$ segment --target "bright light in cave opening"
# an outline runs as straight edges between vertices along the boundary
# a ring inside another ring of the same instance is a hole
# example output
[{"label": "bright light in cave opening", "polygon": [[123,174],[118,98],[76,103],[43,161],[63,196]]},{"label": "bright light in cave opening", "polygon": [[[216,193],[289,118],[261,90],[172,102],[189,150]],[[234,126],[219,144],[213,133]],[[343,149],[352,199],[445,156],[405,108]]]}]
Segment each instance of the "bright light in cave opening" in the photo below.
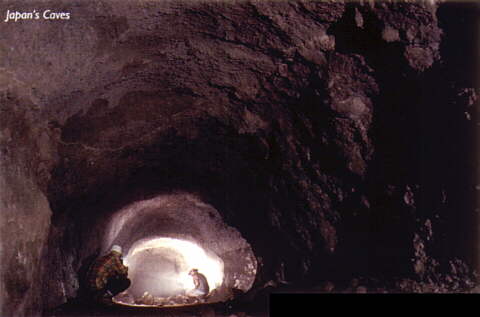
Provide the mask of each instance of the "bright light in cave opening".
[{"label": "bright light in cave opening", "polygon": [[[205,275],[209,284],[211,291],[222,284],[224,275],[223,271],[224,267],[223,262],[220,258],[208,255],[203,248],[194,243],[184,240],[169,238],[157,238],[149,240],[141,241],[132,247],[124,259],[125,265],[130,266],[129,271],[138,271],[137,266],[142,265],[138,260],[138,256],[146,252],[158,250],[164,250],[171,254],[175,255],[175,263],[178,264],[176,272],[171,271],[168,280],[174,285],[181,285],[184,290],[194,289],[193,278],[188,275],[190,269],[197,268],[199,272]],[[165,277],[158,273],[158,277],[165,281]],[[151,279],[152,284],[156,283],[155,278]],[[150,275],[156,273],[150,271]]]}]

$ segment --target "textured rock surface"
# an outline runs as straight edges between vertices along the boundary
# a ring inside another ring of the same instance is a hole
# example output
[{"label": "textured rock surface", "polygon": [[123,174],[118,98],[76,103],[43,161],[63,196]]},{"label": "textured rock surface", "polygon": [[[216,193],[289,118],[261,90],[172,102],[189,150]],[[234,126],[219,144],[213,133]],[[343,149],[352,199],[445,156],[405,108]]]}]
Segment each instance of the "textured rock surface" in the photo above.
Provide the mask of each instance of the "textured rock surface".
[{"label": "textured rock surface", "polygon": [[[473,5],[438,5],[433,2],[362,2],[356,3],[305,1],[278,2],[104,1],[40,2],[36,10],[49,8],[72,12],[70,21],[0,23],[2,219],[2,309],[8,316],[21,316],[58,305],[77,294],[77,272],[85,256],[83,248],[95,248],[79,238],[85,225],[130,203],[173,190],[195,193],[218,210],[226,223],[238,229],[249,242],[260,264],[256,286],[307,281],[314,283],[359,275],[386,278],[408,277],[417,282],[437,274],[451,272],[455,257],[472,265],[475,178],[469,176],[476,163],[468,157],[476,122],[474,68],[474,36],[468,39],[477,8]],[[4,2],[0,9],[31,10],[29,3]],[[18,261],[24,261],[31,275],[11,275]],[[50,296],[41,298],[40,286]],[[454,276],[468,275],[467,269]]]}]

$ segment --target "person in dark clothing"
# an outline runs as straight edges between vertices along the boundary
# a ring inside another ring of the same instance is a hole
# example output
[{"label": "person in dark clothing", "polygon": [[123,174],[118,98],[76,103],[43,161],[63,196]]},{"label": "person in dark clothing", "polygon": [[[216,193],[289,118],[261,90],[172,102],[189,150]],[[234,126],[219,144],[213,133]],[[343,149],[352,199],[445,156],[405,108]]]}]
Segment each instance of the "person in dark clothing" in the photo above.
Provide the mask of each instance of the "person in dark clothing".
[{"label": "person in dark clothing", "polygon": [[116,295],[127,289],[130,286],[131,282],[128,278],[128,268],[124,265],[121,257],[122,255],[122,250],[120,246],[114,245],[109,253],[97,259],[90,268],[87,274],[87,283],[90,293],[91,299],[97,302],[109,305],[112,304],[112,298]]},{"label": "person in dark clothing", "polygon": [[205,299],[209,292],[209,287],[208,282],[206,278],[203,274],[199,273],[197,269],[194,269],[190,270],[189,275],[192,276],[195,288],[187,292],[186,296],[197,297],[198,297],[202,299]]}]

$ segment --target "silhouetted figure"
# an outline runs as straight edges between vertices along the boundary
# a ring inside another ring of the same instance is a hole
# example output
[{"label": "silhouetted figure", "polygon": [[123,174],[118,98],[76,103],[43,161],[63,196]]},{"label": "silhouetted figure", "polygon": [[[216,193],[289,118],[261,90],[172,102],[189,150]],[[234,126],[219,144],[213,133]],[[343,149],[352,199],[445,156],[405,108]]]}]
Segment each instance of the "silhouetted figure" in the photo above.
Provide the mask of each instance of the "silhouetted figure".
[{"label": "silhouetted figure", "polygon": [[89,292],[90,298],[96,302],[104,304],[111,305],[113,296],[117,295],[125,290],[130,286],[131,282],[128,278],[128,268],[124,265],[121,257],[122,255],[122,250],[120,246],[114,245],[109,253],[97,259],[90,268],[90,269],[87,273],[87,285]]},{"label": "silhouetted figure", "polygon": [[189,273],[190,276],[192,276],[195,288],[191,290],[190,290],[185,294],[188,296],[194,297],[198,297],[201,299],[205,300],[205,299],[209,292],[209,287],[208,282],[206,278],[203,274],[199,273],[197,269],[191,269]]}]

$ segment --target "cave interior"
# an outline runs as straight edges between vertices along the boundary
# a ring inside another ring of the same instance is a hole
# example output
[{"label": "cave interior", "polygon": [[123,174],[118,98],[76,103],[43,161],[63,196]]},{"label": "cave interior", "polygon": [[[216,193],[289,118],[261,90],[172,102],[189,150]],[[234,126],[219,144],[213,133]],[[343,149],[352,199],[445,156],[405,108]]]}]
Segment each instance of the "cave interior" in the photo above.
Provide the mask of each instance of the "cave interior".
[{"label": "cave interior", "polygon": [[[0,206],[0,315],[14,317],[78,315],[87,308],[78,303],[85,289],[83,277],[94,259],[108,252],[113,245],[121,245],[132,283],[128,291],[115,297],[116,316],[166,311],[173,307],[211,307],[219,315],[236,310],[266,312],[269,294],[279,292],[350,293],[454,293],[477,292],[477,271],[480,266],[477,135],[478,123],[480,6],[474,2],[406,1],[127,1],[100,0],[68,1],[39,1],[37,10],[51,8],[72,13],[71,21],[2,23],[0,27]],[[195,267],[207,277],[211,292],[205,302],[183,302],[180,296],[193,287],[188,271]],[[29,11],[32,5],[8,0],[0,5],[5,10]],[[193,311],[176,311],[191,317]]]}]

